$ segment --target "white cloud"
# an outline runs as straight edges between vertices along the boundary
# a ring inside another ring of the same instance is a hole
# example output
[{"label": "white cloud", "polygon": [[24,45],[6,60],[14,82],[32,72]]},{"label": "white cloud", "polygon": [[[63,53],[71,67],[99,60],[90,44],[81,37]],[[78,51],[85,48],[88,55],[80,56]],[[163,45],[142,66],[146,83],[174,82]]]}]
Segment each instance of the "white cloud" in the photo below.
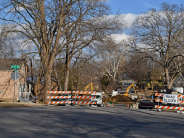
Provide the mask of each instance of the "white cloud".
[{"label": "white cloud", "polygon": [[126,29],[130,29],[132,26],[134,22],[139,15],[131,14],[133,13],[130,13],[126,14],[122,14],[117,16],[115,15],[107,15],[103,16],[103,20],[107,19],[105,20],[109,19],[108,20],[115,18],[118,18],[118,21],[122,23],[124,25],[122,27]]},{"label": "white cloud", "polygon": [[130,36],[123,33],[121,34],[112,34],[111,36],[115,42],[120,43],[120,42],[128,40],[128,39]]},{"label": "white cloud", "polygon": [[127,13],[129,14],[124,14],[120,16],[124,16],[125,24],[125,28],[130,29],[132,26],[134,22],[139,15],[131,14],[133,13]]}]

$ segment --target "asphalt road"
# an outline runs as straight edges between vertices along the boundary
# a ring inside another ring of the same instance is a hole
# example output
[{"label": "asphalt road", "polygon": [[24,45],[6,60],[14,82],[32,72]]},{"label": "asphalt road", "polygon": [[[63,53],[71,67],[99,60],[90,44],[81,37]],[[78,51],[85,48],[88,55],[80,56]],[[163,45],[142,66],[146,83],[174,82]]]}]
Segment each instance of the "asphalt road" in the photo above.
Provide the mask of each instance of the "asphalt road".
[{"label": "asphalt road", "polygon": [[184,114],[179,114],[172,112],[158,112],[151,110],[137,109],[127,109],[124,107],[87,107],[83,106],[77,107],[53,106],[49,107],[48,106],[44,107],[17,108],[12,109],[8,108],[0,108],[0,138],[61,138],[65,137],[70,138],[114,138],[118,137],[125,138],[182,138],[184,137]]}]

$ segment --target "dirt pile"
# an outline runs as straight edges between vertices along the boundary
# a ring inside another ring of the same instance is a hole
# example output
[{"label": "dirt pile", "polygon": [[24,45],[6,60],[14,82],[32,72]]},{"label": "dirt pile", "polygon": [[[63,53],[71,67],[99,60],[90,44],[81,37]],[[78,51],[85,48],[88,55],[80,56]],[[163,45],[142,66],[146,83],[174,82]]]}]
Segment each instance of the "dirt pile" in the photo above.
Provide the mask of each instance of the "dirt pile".
[{"label": "dirt pile", "polygon": [[103,97],[103,102],[109,102],[107,101],[112,102],[136,102],[134,100],[127,96],[123,95],[116,95],[118,96],[108,97]]}]

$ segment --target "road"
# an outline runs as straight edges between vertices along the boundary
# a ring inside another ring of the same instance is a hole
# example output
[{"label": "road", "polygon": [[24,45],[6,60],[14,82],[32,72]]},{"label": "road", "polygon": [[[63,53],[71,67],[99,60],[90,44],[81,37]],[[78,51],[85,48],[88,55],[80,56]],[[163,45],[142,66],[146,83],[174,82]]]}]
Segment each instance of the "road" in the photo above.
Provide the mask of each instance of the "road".
[{"label": "road", "polygon": [[64,138],[62,137],[72,138],[125,138],[180,138],[184,137],[184,114],[178,114],[174,112],[158,112],[151,110],[137,109],[127,109],[124,107],[91,107],[91,108],[84,106],[73,107],[59,106],[45,106],[43,107],[17,108],[1,108],[0,119],[0,137],[13,138]]}]

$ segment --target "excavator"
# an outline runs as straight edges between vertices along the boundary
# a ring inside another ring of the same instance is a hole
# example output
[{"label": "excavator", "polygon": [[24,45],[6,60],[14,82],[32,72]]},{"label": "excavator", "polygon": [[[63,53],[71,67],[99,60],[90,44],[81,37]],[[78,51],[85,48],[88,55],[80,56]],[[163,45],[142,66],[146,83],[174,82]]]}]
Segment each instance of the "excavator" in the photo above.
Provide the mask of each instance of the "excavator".
[{"label": "excavator", "polygon": [[133,82],[131,85],[127,87],[126,92],[127,93],[122,94],[126,96],[130,97],[132,96],[128,93],[130,88],[133,87],[134,91],[135,94],[133,94],[137,96],[136,91],[134,84]]},{"label": "excavator", "polygon": [[90,83],[85,87],[85,92],[91,85],[91,91],[93,91],[93,83],[92,82]]}]

